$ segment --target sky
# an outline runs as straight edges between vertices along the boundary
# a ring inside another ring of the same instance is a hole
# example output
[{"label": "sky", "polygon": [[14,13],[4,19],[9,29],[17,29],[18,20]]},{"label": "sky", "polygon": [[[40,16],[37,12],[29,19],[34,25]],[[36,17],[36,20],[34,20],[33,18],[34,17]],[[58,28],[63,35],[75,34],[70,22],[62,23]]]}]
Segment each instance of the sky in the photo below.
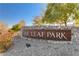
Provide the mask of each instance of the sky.
[{"label": "sky", "polygon": [[19,3],[18,5],[18,3],[14,4],[15,3],[8,3],[10,4],[6,3],[4,4],[0,4],[0,22],[4,22],[5,23],[9,26],[11,26],[18,23],[20,20],[24,20],[27,26],[28,24],[29,26],[32,25],[32,22],[35,16],[40,16],[43,9],[45,9],[47,4],[43,4],[37,3],[38,4],[32,3],[28,3],[24,4],[23,2],[23,4]]}]

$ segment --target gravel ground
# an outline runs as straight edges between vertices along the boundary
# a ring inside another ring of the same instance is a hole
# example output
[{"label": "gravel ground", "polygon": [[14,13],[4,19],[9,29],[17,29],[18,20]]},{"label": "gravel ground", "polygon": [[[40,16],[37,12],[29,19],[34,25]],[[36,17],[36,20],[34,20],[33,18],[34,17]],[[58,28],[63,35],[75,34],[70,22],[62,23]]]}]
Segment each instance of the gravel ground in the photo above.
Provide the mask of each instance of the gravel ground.
[{"label": "gravel ground", "polygon": [[[78,32],[79,34],[79,29],[73,29],[72,32],[72,40],[69,42],[67,42],[63,41],[65,42],[59,41],[54,41],[50,40],[48,41],[44,40],[30,39],[31,38],[27,39],[20,38],[20,36],[15,38],[14,37],[13,46],[6,52],[1,54],[1,55],[8,56],[79,56],[79,36]],[[29,44],[31,45],[27,47],[26,44],[26,43]]]}]

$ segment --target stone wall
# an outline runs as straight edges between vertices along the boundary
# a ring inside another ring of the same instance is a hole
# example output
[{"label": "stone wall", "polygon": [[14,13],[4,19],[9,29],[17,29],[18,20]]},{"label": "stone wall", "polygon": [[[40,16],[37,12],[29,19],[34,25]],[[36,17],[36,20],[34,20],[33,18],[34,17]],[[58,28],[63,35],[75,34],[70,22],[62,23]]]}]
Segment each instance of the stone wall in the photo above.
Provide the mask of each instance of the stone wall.
[{"label": "stone wall", "polygon": [[[72,37],[71,41],[60,41],[46,40],[42,40],[30,38],[24,38],[20,36],[17,36],[20,38],[15,37],[17,38],[14,38],[13,44],[14,43],[13,47],[12,47],[5,53],[2,55],[7,55],[11,56],[9,55],[13,56],[13,55],[17,56],[21,55],[19,56],[79,56],[79,28],[74,28],[70,29],[72,30]],[[30,47],[27,47],[26,44],[30,44]]]},{"label": "stone wall", "polygon": [[[42,41],[40,42],[40,43],[37,44],[36,45],[40,45],[41,44],[41,42],[47,43],[48,45],[47,46],[51,47],[51,48],[46,49],[48,53],[47,55],[50,54],[50,55],[60,55],[60,56],[63,56],[66,55],[66,56],[71,55],[72,56],[72,55],[79,55],[79,28],[76,27],[72,27],[70,28],[70,27],[67,27],[66,29],[68,28],[68,29],[71,29],[72,32],[71,41],[68,42],[66,41],[39,40],[39,39],[27,38],[31,40],[36,40],[36,42]],[[44,48],[45,44],[44,45],[41,45],[41,47],[43,46]],[[46,55],[45,53],[42,53]],[[35,44],[34,42],[33,44]],[[50,51],[49,53],[48,51]],[[42,48],[41,51],[42,51]],[[53,51],[53,50],[55,50]],[[51,27],[50,27],[51,28]],[[64,27],[63,28],[64,28]],[[54,28],[55,29],[55,28]],[[34,41],[35,42],[35,41]],[[52,54],[53,53],[53,54]]]}]

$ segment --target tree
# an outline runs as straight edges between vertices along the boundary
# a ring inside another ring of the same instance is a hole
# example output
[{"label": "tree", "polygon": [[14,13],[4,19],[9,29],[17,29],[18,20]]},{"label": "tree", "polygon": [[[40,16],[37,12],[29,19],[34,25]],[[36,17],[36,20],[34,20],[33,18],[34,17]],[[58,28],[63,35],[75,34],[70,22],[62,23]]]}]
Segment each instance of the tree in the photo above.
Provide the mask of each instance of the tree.
[{"label": "tree", "polygon": [[12,27],[11,30],[16,31],[16,32],[20,30],[25,24],[24,20],[21,20],[20,22]]},{"label": "tree", "polygon": [[42,21],[42,17],[40,16],[36,16],[33,21],[33,25],[37,26],[41,26],[43,22]]},{"label": "tree", "polygon": [[73,13],[75,15],[74,19],[78,18],[79,14],[79,10],[78,7],[79,9],[79,4],[73,3],[50,3],[52,4],[48,4],[47,9],[43,18],[43,22],[51,23],[60,21],[63,22],[64,22],[65,26],[66,26],[69,15],[70,17]]},{"label": "tree", "polygon": [[79,18],[75,20],[75,26],[78,27],[79,27]]}]

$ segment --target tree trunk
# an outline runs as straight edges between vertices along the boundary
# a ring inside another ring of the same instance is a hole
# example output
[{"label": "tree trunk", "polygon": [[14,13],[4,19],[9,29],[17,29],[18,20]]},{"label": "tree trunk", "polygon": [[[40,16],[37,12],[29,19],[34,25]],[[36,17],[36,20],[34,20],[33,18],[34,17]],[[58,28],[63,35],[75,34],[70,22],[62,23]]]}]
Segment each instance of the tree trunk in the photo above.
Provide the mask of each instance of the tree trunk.
[{"label": "tree trunk", "polygon": [[64,25],[65,23],[65,27],[67,27],[67,22],[65,20]]}]

